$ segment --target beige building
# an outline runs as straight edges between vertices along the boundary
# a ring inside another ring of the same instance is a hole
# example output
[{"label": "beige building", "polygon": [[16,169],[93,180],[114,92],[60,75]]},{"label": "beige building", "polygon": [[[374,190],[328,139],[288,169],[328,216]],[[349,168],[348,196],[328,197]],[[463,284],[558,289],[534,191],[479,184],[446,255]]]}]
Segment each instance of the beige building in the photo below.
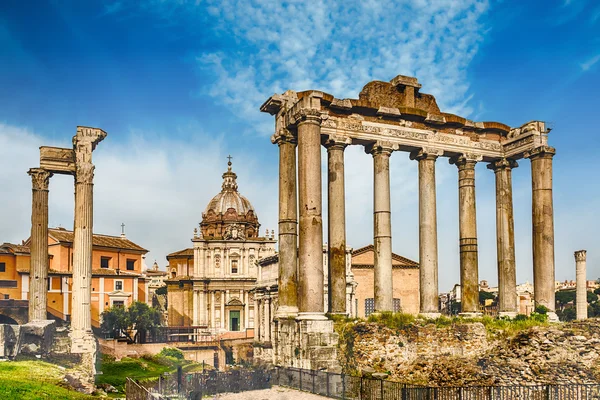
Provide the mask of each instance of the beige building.
[{"label": "beige building", "polygon": [[237,177],[231,169],[231,162],[228,162],[228,171],[223,174],[222,190],[208,204],[203,214],[199,230],[195,229],[191,247],[167,255],[169,278],[166,282],[168,297],[168,322],[170,327],[197,327],[210,332],[241,331],[254,328],[255,301],[250,291],[254,286],[258,275],[257,260],[275,254],[275,242],[273,234],[260,237],[259,232],[260,225],[254,208],[248,200],[238,192]]}]

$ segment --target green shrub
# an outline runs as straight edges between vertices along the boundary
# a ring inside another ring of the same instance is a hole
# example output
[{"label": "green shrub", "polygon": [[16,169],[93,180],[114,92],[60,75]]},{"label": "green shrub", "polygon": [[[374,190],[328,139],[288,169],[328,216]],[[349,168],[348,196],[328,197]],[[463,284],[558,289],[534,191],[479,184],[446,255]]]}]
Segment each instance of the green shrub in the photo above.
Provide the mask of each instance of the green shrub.
[{"label": "green shrub", "polygon": [[180,349],[169,347],[165,347],[160,351],[159,356],[167,357],[171,357],[179,360],[183,360],[184,358],[183,352],[179,350]]},{"label": "green shrub", "polygon": [[546,306],[542,305],[537,305],[535,308],[534,312],[538,314],[548,314],[549,310]]}]

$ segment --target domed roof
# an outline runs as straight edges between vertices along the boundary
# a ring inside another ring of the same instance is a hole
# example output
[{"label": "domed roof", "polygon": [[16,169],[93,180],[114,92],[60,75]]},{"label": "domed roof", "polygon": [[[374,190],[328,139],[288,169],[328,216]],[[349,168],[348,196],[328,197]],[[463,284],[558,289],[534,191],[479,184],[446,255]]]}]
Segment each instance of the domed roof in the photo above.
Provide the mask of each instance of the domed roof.
[{"label": "domed roof", "polygon": [[222,189],[208,204],[203,214],[208,214],[211,210],[216,214],[225,214],[228,210],[233,209],[239,214],[246,214],[250,211],[254,212],[254,208],[248,199],[242,195],[237,191],[238,187],[236,182],[237,176],[231,169],[232,161],[228,161],[228,170],[222,175],[223,179]]}]

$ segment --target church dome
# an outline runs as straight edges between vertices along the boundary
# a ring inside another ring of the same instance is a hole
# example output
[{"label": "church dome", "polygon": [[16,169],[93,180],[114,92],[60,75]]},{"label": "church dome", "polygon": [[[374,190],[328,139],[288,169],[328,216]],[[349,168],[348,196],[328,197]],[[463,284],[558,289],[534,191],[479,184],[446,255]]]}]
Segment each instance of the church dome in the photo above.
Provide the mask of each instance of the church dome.
[{"label": "church dome", "polygon": [[[208,204],[202,216],[201,229],[203,238],[221,238],[238,240],[246,238],[254,238],[258,237],[258,230],[260,226],[254,208],[248,199],[238,192],[237,176],[232,170],[232,164],[230,160],[228,163],[228,170],[222,175],[223,179],[222,189]],[[234,234],[231,233],[233,229]]]}]

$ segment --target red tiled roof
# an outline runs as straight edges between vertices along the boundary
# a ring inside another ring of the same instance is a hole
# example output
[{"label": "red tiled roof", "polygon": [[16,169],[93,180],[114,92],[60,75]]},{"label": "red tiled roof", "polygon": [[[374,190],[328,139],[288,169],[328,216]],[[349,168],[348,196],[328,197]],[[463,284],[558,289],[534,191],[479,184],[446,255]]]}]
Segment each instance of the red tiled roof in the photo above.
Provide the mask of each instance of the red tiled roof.
[{"label": "red tiled roof", "polygon": [[18,253],[25,254],[30,254],[30,250],[29,246],[24,245],[20,245],[9,243],[3,243],[0,247],[0,254],[14,254]]},{"label": "red tiled roof", "polygon": [[183,250],[182,250],[171,253],[167,255],[167,259],[171,258],[184,257],[193,257],[193,248],[188,248]]},{"label": "red tiled roof", "polygon": [[[414,261],[399,255],[395,253],[392,253],[392,259],[400,263],[400,265],[393,265],[393,267],[417,267],[420,265]],[[374,252],[374,246],[371,244],[358,249],[352,251],[352,256],[363,254],[369,252]],[[352,264],[352,266],[360,266],[357,264]]]},{"label": "red tiled roof", "polygon": [[[113,248],[127,250],[132,250],[146,253],[148,250],[134,243],[128,239],[123,237],[98,234],[93,234],[92,245],[99,247]],[[49,236],[61,243],[73,243],[74,237],[74,233],[63,228],[49,228]],[[30,239],[26,242],[29,243]]]}]

